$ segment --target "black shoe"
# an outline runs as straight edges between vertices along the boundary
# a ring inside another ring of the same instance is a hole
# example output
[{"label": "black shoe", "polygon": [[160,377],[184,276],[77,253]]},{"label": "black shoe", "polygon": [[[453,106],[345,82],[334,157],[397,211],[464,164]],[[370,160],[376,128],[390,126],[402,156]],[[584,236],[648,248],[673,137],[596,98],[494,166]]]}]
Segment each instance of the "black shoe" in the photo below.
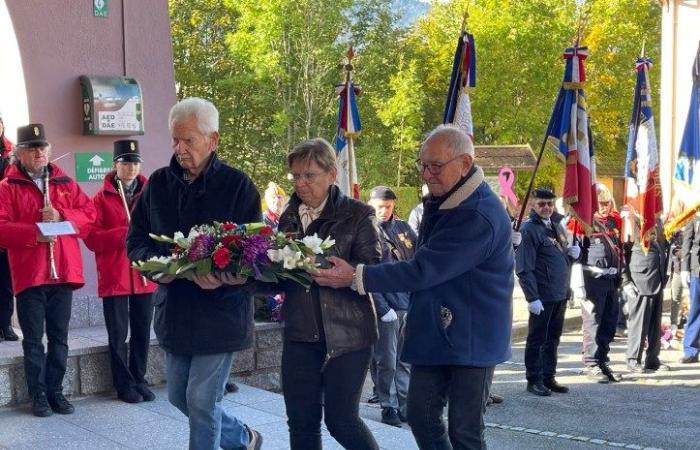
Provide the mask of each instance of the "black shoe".
[{"label": "black shoe", "polygon": [[401,426],[401,421],[397,410],[388,406],[387,408],[382,408],[381,418],[381,422],[389,425],[396,426]]},{"label": "black shoe", "polygon": [[2,334],[2,339],[0,339],[1,341],[3,339],[7,341],[18,341],[20,337],[16,334],[11,326],[3,327],[0,331],[1,336]]},{"label": "black shoe", "polygon": [[144,399],[140,393],[135,390],[135,388],[129,388],[117,394],[118,398],[123,401],[127,403],[141,403]]},{"label": "black shoe", "polygon": [[527,391],[534,394],[538,396],[549,396],[551,395],[551,391],[541,383],[532,383],[528,382],[527,385]]},{"label": "black shoe", "polygon": [[260,450],[262,446],[263,439],[261,434],[257,431],[245,425],[245,427],[248,431],[249,435],[249,443],[246,450]]},{"label": "black shoe", "polygon": [[48,402],[53,412],[60,414],[73,414],[75,410],[73,405],[67,400],[63,394],[59,392],[47,396]]},{"label": "black shoe", "polygon": [[605,374],[608,378],[610,382],[619,382],[623,379],[622,378],[619,374],[614,373],[611,368],[606,364],[608,363],[602,363],[601,365],[600,363],[600,368],[603,374]]},{"label": "black shoe", "polygon": [[631,359],[633,360],[628,360],[627,365],[628,372],[640,374],[645,372],[644,368],[638,361]]},{"label": "black shoe", "polygon": [[650,372],[666,372],[670,371],[670,366],[667,365],[658,360],[654,361],[646,361],[644,366],[644,370]]},{"label": "black shoe", "polygon": [[599,366],[595,365],[596,366],[588,366],[586,369],[586,374],[589,379],[595,381],[599,383],[607,383],[610,381],[607,375],[603,373],[603,372]]},{"label": "black shoe", "polygon": [[229,393],[235,393],[239,391],[239,388],[237,384],[233,382],[228,382],[230,383],[226,383],[225,388],[226,392]]},{"label": "black shoe", "polygon": [[494,404],[498,404],[503,403],[504,399],[504,397],[502,396],[491,392],[490,394],[489,392],[489,401]]},{"label": "black shoe", "polygon": [[373,394],[369,399],[368,397],[367,403],[371,404],[375,404],[379,403],[379,399],[377,395],[375,394]]},{"label": "black shoe", "polygon": [[404,414],[403,415],[399,409],[398,414],[399,418],[401,422],[406,423],[407,423],[407,418]]},{"label": "black shoe", "polygon": [[561,385],[556,381],[557,380],[553,378],[551,379],[543,381],[543,385],[551,391],[557,393],[568,393],[570,389],[566,386]]},{"label": "black shoe", "polygon": [[32,412],[35,416],[40,417],[45,417],[52,416],[53,412],[48,402],[47,395],[42,392],[37,394],[33,397]]},{"label": "black shoe", "polygon": [[143,399],[143,400],[147,402],[154,401],[156,397],[154,393],[144,384],[139,384],[141,385],[136,385],[135,384],[134,389]]},{"label": "black shoe", "polygon": [[686,364],[697,363],[699,362],[699,357],[696,353],[696,355],[691,357],[689,356],[683,356],[678,362],[682,364]]}]

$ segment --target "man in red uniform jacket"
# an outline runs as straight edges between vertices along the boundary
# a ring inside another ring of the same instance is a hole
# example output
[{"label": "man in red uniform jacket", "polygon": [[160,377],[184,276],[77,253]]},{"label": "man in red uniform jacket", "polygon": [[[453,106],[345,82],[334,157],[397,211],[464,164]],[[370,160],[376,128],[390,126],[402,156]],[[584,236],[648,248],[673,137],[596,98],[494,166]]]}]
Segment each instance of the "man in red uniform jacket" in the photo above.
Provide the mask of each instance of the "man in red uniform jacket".
[{"label": "man in red uniform jacket", "polygon": [[[11,280],[6,250],[0,248],[0,341],[17,341],[19,338],[11,326],[11,319],[14,309],[14,298],[12,290]],[[5,135],[5,128],[1,115],[0,118],[0,180],[4,179],[4,173],[10,162],[10,158],[14,147],[11,141]]]},{"label": "man in red uniform jacket", "polygon": [[[77,238],[82,237],[95,217],[95,207],[75,182],[56,165],[49,163],[51,146],[46,140],[42,124],[31,124],[18,129],[18,142],[15,152],[17,161],[8,167],[5,178],[0,184],[0,246],[7,249],[19,321],[23,336],[24,365],[28,391],[33,400],[32,411],[36,416],[45,417],[55,412],[68,415],[75,410],[62,394],[62,384],[65,373],[68,353],[67,337],[73,290],[84,285],[81,254]],[[37,222],[55,222],[70,221],[77,234],[45,237],[37,226]],[[45,355],[42,340],[45,328],[49,347]],[[50,202],[45,202],[47,191]]]},{"label": "man in red uniform jacket", "polygon": [[[119,399],[128,403],[154,400],[155,396],[148,388],[145,379],[150,341],[150,327],[153,315],[152,294],[158,285],[147,280],[132,269],[126,253],[126,237],[132,207],[144,189],[147,179],[139,174],[142,160],[136,140],[119,140],[114,143],[113,161],[115,170],[106,175],[103,188],[92,198],[97,211],[97,217],[85,243],[95,254],[98,273],[98,295],[103,298],[103,310],[108,336],[113,383]],[[128,351],[126,340],[131,327]]]}]

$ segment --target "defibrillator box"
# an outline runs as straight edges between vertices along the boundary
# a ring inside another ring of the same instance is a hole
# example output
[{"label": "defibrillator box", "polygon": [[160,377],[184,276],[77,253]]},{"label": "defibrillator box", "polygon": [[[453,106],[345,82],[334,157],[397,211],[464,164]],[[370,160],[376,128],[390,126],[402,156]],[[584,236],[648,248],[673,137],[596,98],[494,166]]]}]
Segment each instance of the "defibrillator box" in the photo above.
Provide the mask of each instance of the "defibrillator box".
[{"label": "defibrillator box", "polygon": [[80,77],[83,112],[83,118],[82,135],[144,135],[143,99],[141,87],[137,80],[133,78],[117,76],[88,76],[84,75]]}]

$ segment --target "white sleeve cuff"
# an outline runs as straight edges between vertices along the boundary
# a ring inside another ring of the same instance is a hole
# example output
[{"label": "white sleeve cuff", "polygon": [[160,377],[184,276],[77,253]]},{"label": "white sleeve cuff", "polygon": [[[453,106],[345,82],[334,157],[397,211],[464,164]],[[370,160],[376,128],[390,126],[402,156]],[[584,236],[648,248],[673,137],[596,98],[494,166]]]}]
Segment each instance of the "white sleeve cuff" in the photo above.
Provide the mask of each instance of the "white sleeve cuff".
[{"label": "white sleeve cuff", "polygon": [[365,264],[359,264],[356,266],[355,275],[354,273],[357,288],[357,292],[361,295],[365,295],[367,294],[364,288],[363,277],[364,268]]}]

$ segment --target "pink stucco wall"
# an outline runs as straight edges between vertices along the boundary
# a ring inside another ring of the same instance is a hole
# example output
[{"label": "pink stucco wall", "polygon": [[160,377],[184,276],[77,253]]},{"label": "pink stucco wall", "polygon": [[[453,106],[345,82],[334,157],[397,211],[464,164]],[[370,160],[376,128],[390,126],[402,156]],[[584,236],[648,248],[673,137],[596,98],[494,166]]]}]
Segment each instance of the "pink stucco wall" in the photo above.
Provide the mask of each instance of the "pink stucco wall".
[{"label": "pink stucco wall", "polygon": [[[105,75],[134,77],[140,82],[143,93],[145,134],[134,138],[140,141],[140,148],[144,156],[144,171],[145,175],[166,164],[171,153],[167,125],[168,110],[176,101],[171,39],[167,0],[148,0],[142,1],[110,0],[108,18],[93,17],[92,0],[6,0],[18,40],[25,78],[30,122],[43,122],[55,158],[67,152],[112,151],[112,142],[124,136],[81,136],[82,108],[79,80],[79,75]],[[96,295],[94,256],[84,249],[83,253],[87,285],[75,295]],[[56,163],[73,177],[75,169],[74,157],[70,155]],[[80,185],[91,197],[101,186],[100,182],[85,182]]]}]

